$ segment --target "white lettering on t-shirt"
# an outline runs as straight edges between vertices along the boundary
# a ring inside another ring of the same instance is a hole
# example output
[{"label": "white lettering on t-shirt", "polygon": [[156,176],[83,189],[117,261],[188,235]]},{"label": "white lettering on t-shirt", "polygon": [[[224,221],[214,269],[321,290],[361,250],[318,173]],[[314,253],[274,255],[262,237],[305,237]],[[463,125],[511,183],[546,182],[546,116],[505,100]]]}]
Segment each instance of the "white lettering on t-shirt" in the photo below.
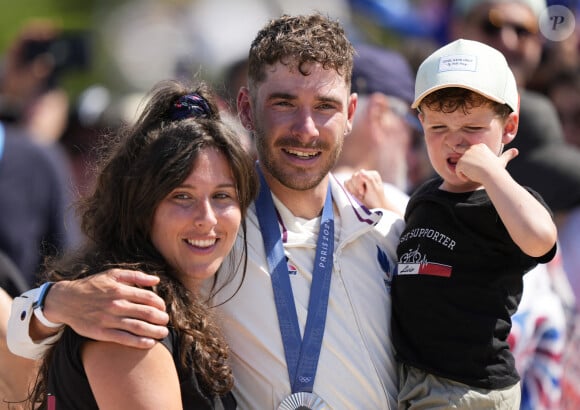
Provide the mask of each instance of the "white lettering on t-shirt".
[{"label": "white lettering on t-shirt", "polygon": [[416,238],[427,238],[441,244],[451,250],[453,250],[456,242],[443,233],[433,229],[421,228],[415,228],[400,237],[400,244],[408,240]]}]

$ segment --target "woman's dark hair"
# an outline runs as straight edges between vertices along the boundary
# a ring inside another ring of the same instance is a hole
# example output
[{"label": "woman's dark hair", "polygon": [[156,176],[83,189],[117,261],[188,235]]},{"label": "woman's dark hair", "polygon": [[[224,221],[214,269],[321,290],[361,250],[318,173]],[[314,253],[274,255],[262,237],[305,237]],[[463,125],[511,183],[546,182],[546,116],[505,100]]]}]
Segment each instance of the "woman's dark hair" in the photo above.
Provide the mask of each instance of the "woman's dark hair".
[{"label": "woman's dark hair", "polygon": [[[219,329],[213,322],[206,300],[202,301],[176,279],[173,270],[153,245],[150,239],[153,216],[160,202],[189,176],[201,151],[209,148],[218,150],[228,161],[235,181],[242,218],[243,252],[228,259],[233,265],[220,269],[221,274],[229,272],[228,282],[239,269],[245,274],[247,255],[245,216],[248,207],[257,194],[258,184],[253,161],[242,147],[236,134],[220,120],[219,111],[208,88],[202,83],[194,89],[178,81],[164,81],[154,87],[140,117],[134,125],[123,127],[106,142],[109,147],[99,166],[100,171],[92,193],[78,203],[82,229],[87,239],[83,247],[68,257],[50,262],[47,268],[47,280],[55,281],[82,278],[110,268],[122,268],[137,269],[162,278],[154,290],[165,300],[171,325],[180,336],[181,370],[193,369],[206,393],[219,395],[231,390],[233,383],[233,377],[227,361],[228,349]],[[46,403],[48,368],[52,354],[52,348],[44,358],[31,399],[32,408]],[[215,274],[209,298],[217,293]]]}]

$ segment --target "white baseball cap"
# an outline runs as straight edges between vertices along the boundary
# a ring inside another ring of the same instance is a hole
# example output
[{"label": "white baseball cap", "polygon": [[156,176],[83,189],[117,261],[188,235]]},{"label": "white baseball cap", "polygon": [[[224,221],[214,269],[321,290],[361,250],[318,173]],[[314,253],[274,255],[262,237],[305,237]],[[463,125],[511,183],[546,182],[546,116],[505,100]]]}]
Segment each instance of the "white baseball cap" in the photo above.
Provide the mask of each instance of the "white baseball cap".
[{"label": "white baseball cap", "polygon": [[497,50],[481,42],[463,39],[458,39],[440,48],[425,59],[418,69],[415,85],[415,98],[411,108],[417,108],[425,96],[439,89],[454,87],[469,89],[493,101],[507,105],[515,112],[519,112],[519,96],[515,78],[503,54]]}]

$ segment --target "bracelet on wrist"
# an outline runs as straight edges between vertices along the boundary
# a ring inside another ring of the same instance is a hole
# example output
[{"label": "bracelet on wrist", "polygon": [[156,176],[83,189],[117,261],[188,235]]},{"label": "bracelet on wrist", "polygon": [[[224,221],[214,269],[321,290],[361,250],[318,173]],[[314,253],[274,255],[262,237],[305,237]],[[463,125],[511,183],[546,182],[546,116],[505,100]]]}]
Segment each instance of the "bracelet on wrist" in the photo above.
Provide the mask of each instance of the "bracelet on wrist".
[{"label": "bracelet on wrist", "polygon": [[46,297],[48,293],[54,282],[46,282],[39,288],[39,294],[37,299],[32,306],[34,314],[39,321],[45,326],[51,328],[55,328],[63,326],[63,323],[56,323],[49,320],[45,317],[43,311]]}]

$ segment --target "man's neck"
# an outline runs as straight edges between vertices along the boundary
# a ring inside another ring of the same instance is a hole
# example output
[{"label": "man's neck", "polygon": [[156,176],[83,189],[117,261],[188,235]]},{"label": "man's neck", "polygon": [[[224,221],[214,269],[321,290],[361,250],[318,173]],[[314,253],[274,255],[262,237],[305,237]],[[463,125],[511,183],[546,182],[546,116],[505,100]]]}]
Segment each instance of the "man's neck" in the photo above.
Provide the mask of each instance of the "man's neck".
[{"label": "man's neck", "polygon": [[278,181],[271,177],[265,176],[271,191],[292,213],[296,217],[307,219],[313,219],[320,216],[325,201],[327,189],[329,182],[328,174],[323,181],[316,187],[309,190],[297,190],[289,188],[283,185]]}]

